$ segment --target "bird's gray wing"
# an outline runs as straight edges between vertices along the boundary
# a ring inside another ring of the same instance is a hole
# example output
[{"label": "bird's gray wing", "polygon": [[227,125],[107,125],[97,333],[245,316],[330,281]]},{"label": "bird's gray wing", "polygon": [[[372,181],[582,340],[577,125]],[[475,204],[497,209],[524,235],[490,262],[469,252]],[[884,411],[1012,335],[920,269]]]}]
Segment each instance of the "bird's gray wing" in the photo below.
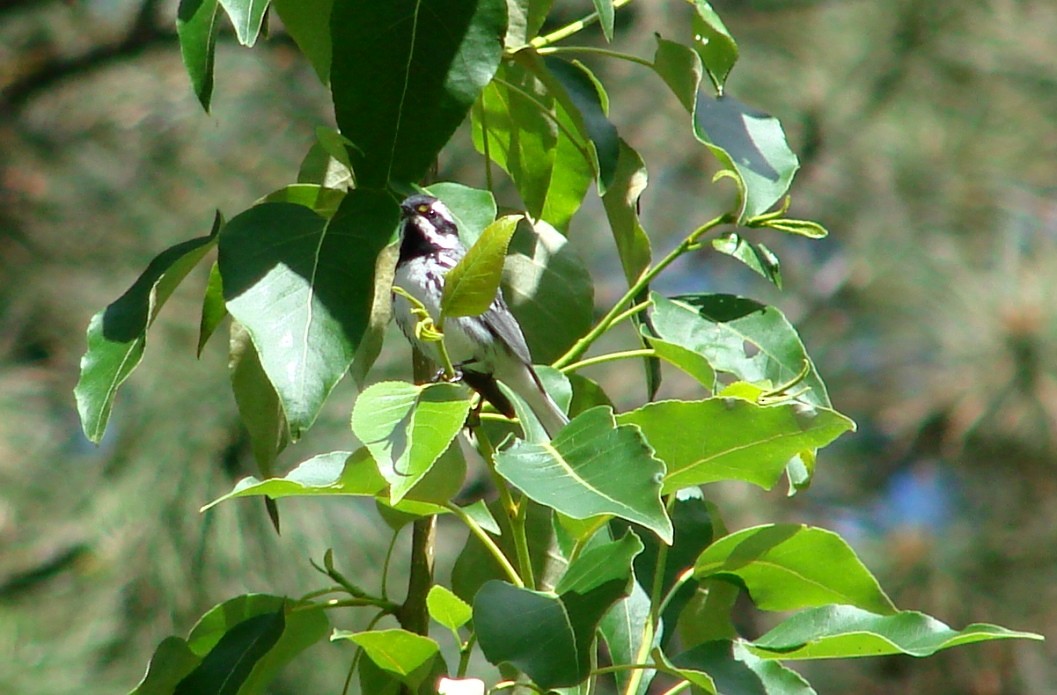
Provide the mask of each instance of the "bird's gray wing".
[{"label": "bird's gray wing", "polygon": [[481,315],[481,319],[489,332],[493,334],[499,341],[509,349],[512,354],[526,364],[532,365],[532,358],[523,333],[517,321],[507,306],[501,295],[498,295],[489,308]]}]

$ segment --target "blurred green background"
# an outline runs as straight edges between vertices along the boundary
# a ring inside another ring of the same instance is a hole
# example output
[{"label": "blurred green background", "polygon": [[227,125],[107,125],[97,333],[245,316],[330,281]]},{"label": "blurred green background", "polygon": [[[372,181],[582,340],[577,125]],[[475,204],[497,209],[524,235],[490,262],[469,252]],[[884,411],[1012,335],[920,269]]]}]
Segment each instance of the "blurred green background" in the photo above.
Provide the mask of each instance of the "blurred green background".
[{"label": "blurred green background", "polygon": [[[762,237],[782,257],[786,289],[780,294],[730,259],[705,252],[680,265],[661,289],[738,292],[777,304],[800,329],[838,407],[861,427],[821,455],[815,486],[797,498],[732,485],[713,490],[732,528],[777,518],[805,520],[838,530],[851,541],[901,608],[921,609],[957,627],[980,620],[1047,634],[1049,643],[1003,642],[960,648],[929,659],[897,658],[803,666],[819,693],[1057,693],[1057,62],[1057,4],[1044,0],[965,0],[957,3],[730,0],[713,3],[742,49],[727,91],[780,119],[804,165],[793,185],[793,216],[819,220],[832,231],[824,242]],[[158,251],[208,231],[215,208],[230,216],[293,179],[317,125],[332,123],[327,93],[280,28],[252,51],[221,35],[212,114],[204,114],[191,93],[174,39],[174,3],[154,0],[5,0],[0,12],[0,694],[124,693],[137,682],[158,640],[187,632],[205,609],[247,590],[300,595],[324,583],[307,562],[333,546],[339,567],[371,584],[379,576],[389,536],[368,502],[307,500],[282,504],[284,535],[276,537],[259,503],[228,503],[203,516],[197,509],[254,470],[226,380],[223,336],[194,358],[204,267],[184,284],[152,329],[145,361],[120,394],[107,438],[96,448],[81,435],[71,395],[89,317],[123,292]],[[651,184],[643,199],[643,221],[661,250],[730,200],[729,186],[708,182],[716,167],[703,147],[693,147],[686,116],[656,78],[634,65],[595,64],[610,90],[613,122],[649,165]],[[618,48],[650,56],[654,30],[675,38],[687,32],[685,3],[644,0],[618,14]],[[345,645],[318,645],[287,669],[274,693],[339,692],[350,653]],[[571,231],[575,244],[594,265],[601,304],[620,290],[594,194]],[[347,416],[356,391],[343,382],[313,433],[280,460],[285,468],[315,453],[348,446]],[[483,186],[480,164],[463,132],[441,164],[440,176]],[[406,345],[390,339],[381,373],[409,375]],[[590,2],[557,3],[556,23],[582,15]],[[408,539],[400,537],[389,582],[399,587]],[[610,371],[593,374],[618,391],[636,375]],[[359,617],[338,614],[333,622],[353,629]]]}]

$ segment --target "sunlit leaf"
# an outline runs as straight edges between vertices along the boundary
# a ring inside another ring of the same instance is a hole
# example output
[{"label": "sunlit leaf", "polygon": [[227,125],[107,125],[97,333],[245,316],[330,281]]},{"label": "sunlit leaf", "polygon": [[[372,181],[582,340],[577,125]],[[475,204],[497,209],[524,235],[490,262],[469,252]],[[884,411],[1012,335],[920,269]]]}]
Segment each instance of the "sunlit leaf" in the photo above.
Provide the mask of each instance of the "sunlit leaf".
[{"label": "sunlit leaf", "polygon": [[594,6],[599,18],[599,22],[606,40],[613,41],[614,19],[614,11],[613,0],[593,0]]},{"label": "sunlit leaf", "polygon": [[738,58],[738,47],[719,16],[705,0],[693,0],[696,12],[692,20],[693,38],[693,46],[716,88],[721,92],[727,77]]},{"label": "sunlit leaf", "polygon": [[396,228],[398,211],[394,200],[381,193],[355,189],[346,194],[337,213],[329,221],[304,207],[287,203],[269,203],[251,208],[230,221],[221,236],[219,262],[229,312],[249,330],[263,367],[278,394],[294,440],[313,423],[328,394],[346,372],[367,327],[373,295],[373,274],[376,255],[388,242]]},{"label": "sunlit leaf", "polygon": [[467,623],[472,617],[472,609],[470,605],[463,601],[450,590],[439,584],[431,587],[427,596],[427,608],[431,617],[445,627],[454,632]]},{"label": "sunlit leaf", "polygon": [[664,469],[636,427],[618,426],[610,409],[599,406],[580,414],[547,445],[521,441],[496,455],[496,471],[531,498],[568,516],[581,519],[601,514],[610,514],[644,526],[670,543],[673,529],[659,498],[660,479]]},{"label": "sunlit leaf", "polygon": [[815,695],[815,692],[801,676],[775,662],[767,662],[751,654],[738,643],[727,640],[720,640],[700,644],[672,658],[672,662],[679,674],[696,683],[701,675],[706,677],[714,684],[716,693],[737,693],[741,695]]},{"label": "sunlit leaf", "polygon": [[153,259],[140,277],[122,296],[92,318],[87,331],[87,349],[80,362],[80,378],[74,390],[82,426],[88,439],[97,443],[101,440],[109,420],[117,390],[139,364],[147,341],[147,333],[157,314],[179,284],[216,242],[219,225],[215,223],[211,235],[183,242],[167,249]]},{"label": "sunlit leaf", "polygon": [[211,269],[203,299],[199,331],[199,337],[197,349],[197,354],[200,358],[205,345],[222,322],[228,315],[223,296],[222,278],[220,274],[218,265],[215,261]]},{"label": "sunlit leaf", "polygon": [[270,0],[219,0],[220,4],[228,15],[235,30],[239,43],[245,46],[253,46],[258,38]]},{"label": "sunlit leaf", "polygon": [[333,217],[345,196],[345,191],[325,187],[321,185],[312,183],[300,183],[289,185],[267,195],[256,203],[291,203],[305,207],[327,218]]},{"label": "sunlit leaf", "polygon": [[334,0],[272,0],[272,6],[281,19],[284,27],[310,62],[323,84],[327,84],[329,80],[331,57],[330,15]]},{"label": "sunlit leaf", "polygon": [[843,433],[854,428],[852,421],[836,412],[825,408],[792,402],[773,405],[763,405],[736,398],[713,398],[697,401],[663,401],[649,404],[618,416],[618,423],[637,425],[667,468],[663,489],[665,494],[686,487],[727,480],[741,480],[769,489],[778,481],[790,459],[802,451],[824,447]]},{"label": "sunlit leaf", "polygon": [[439,647],[435,640],[400,629],[380,630],[382,631],[353,632],[342,630],[334,630],[331,640],[346,639],[362,647],[365,653],[377,666],[398,676],[403,681],[415,689],[429,673],[433,659],[439,655]]},{"label": "sunlit leaf", "polygon": [[340,2],[334,6],[330,22],[333,53],[330,77],[337,122],[342,133],[354,144],[348,150],[359,187],[383,188],[391,181],[407,185],[420,181],[497,69],[503,49],[502,39],[506,28],[506,0],[488,0],[470,3],[461,0],[394,0],[386,2]]},{"label": "sunlit leaf", "polygon": [[508,245],[522,215],[507,215],[496,220],[485,229],[480,237],[468,250],[466,254],[446,275],[441,301],[442,317],[475,316],[485,312],[495,300],[498,292]]},{"label": "sunlit leaf", "polygon": [[744,586],[759,609],[778,611],[814,607],[832,603],[852,605],[878,614],[890,615],[896,613],[896,609],[873,576],[843,539],[832,531],[800,525],[774,524],[745,529],[717,540],[699,556],[695,565],[695,577],[699,579],[736,577],[740,585]]},{"label": "sunlit leaf", "polygon": [[1001,639],[1043,640],[1042,635],[1009,630],[995,625],[974,623],[961,630],[955,630],[934,618],[918,612],[904,611],[889,615],[878,615],[856,607],[844,605],[830,605],[802,611],[784,621],[758,639],[746,645],[753,653],[766,659],[803,659],[844,658],[901,654],[924,657],[944,649],[971,643]]},{"label": "sunlit leaf", "polygon": [[737,233],[731,232],[715,238],[712,242],[713,248],[720,252],[735,258],[754,271],[771,282],[781,290],[782,284],[779,259],[765,246],[761,243],[753,244]]},{"label": "sunlit leaf", "polygon": [[461,385],[445,383],[415,385],[405,382],[379,382],[360,393],[353,408],[351,422],[353,433],[363,442],[374,458],[382,475],[390,484],[390,498],[393,503],[399,502],[426,474],[445,451],[464,425],[470,405],[467,389]]}]

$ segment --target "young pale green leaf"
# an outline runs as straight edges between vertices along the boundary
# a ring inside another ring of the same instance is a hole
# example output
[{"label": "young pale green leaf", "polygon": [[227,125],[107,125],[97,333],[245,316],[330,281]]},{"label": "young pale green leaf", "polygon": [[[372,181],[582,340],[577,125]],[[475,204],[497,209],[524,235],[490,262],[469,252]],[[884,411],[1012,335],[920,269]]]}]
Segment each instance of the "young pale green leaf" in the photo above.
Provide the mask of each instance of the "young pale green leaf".
[{"label": "young pale green leaf", "polygon": [[580,414],[549,443],[520,442],[496,454],[496,471],[534,500],[571,517],[581,519],[601,514],[608,514],[645,526],[669,543],[672,538],[672,527],[659,496],[664,465],[657,459],[637,428],[616,423],[611,408],[597,407]]},{"label": "young pale green leaf", "polygon": [[843,433],[854,428],[853,421],[832,410],[795,402],[772,405],[763,405],[736,398],[712,398],[698,401],[665,401],[655,402],[618,416],[618,423],[637,425],[668,469],[661,492],[668,493],[682,488],[726,480],[743,480],[769,490],[777,483],[789,460],[802,451],[824,447]]},{"label": "young pale green leaf", "polygon": [[620,139],[615,127],[608,119],[608,98],[602,86],[588,68],[577,60],[571,62],[551,56],[540,61],[519,54],[522,63],[538,77],[570,116],[578,131],[588,142],[588,148],[597,179],[598,192],[603,195],[614,180],[620,153]]},{"label": "young pale green leaf", "polygon": [[539,220],[530,229],[523,226],[513,237],[503,271],[503,296],[520,324],[534,360],[539,363],[547,363],[559,357],[589,329],[594,318],[594,289],[591,276],[579,255],[563,236],[547,223]]},{"label": "young pale green leaf", "polygon": [[122,296],[92,318],[87,329],[87,349],[80,362],[80,378],[74,390],[83,430],[89,440],[98,443],[103,437],[118,389],[140,363],[146,343],[148,329],[159,311],[182,280],[216,243],[216,234],[219,226],[216,222],[210,235],[180,243],[164,251],[153,259],[140,277]]},{"label": "young pale green leaf", "polygon": [[802,677],[777,663],[764,661],[749,653],[736,642],[723,640],[703,643],[672,658],[672,664],[679,674],[694,682],[703,674],[714,684],[716,693],[737,693],[741,695],[816,695],[814,691]]},{"label": "young pale green leaf", "polygon": [[380,631],[354,632],[343,630],[335,630],[330,640],[345,639],[359,645],[373,662],[382,669],[396,675],[411,687],[416,689],[426,676],[430,675],[433,659],[439,655],[439,647],[435,640],[400,629],[390,629]]},{"label": "young pale green leaf", "polygon": [[259,36],[270,0],[218,0],[227,14],[235,30],[239,43],[245,46],[253,46]]},{"label": "young pale green leaf", "polygon": [[201,509],[205,511],[222,502],[240,497],[264,496],[274,499],[303,496],[335,495],[373,496],[382,492],[387,484],[378,472],[377,466],[366,449],[362,448],[354,452],[337,451],[316,456],[301,463],[282,478],[271,478],[263,480],[250,476],[239,481],[231,491]]},{"label": "young pale green leaf", "polygon": [[593,177],[593,165],[587,140],[580,134],[572,117],[561,102],[556,99],[533,73],[516,61],[503,64],[472,111],[473,139],[476,149],[496,163],[511,177],[531,218],[545,220],[564,232],[581,203]]},{"label": "young pale green leaf", "polygon": [[712,242],[713,248],[740,261],[749,268],[771,282],[781,290],[782,282],[779,259],[763,243],[753,244],[737,233],[731,232],[715,238]]},{"label": "young pale green leaf", "polygon": [[351,422],[353,433],[363,442],[374,458],[382,475],[390,483],[390,499],[393,504],[400,502],[425,476],[446,450],[464,425],[470,403],[466,388],[458,384],[438,383],[419,386],[403,382],[381,382],[371,386],[359,394],[352,411]]},{"label": "young pale green leaf", "polygon": [[209,111],[212,92],[214,84],[214,67],[215,45],[218,28],[217,20],[219,7],[217,0],[181,0],[178,7],[176,25],[182,58],[195,94],[206,112]]},{"label": "young pale green leaf", "polygon": [[320,640],[327,631],[328,621],[321,607],[310,607],[276,596],[251,594],[236,597],[214,607],[201,618],[186,640],[176,637],[166,638],[155,651],[145,676],[131,695],[202,695],[238,692],[242,695],[263,694],[282,666],[303,650]]},{"label": "young pale green leaf", "polygon": [[687,295],[669,299],[654,293],[650,296],[654,304],[652,314],[653,328],[659,337],[703,355],[716,371],[732,374],[740,380],[750,382],[768,382],[774,386],[796,382],[806,366],[808,370],[802,381],[791,387],[793,391],[807,390],[798,394],[798,399],[824,407],[831,407],[826,390],[795,329],[778,309],[744,298],[731,295]]},{"label": "young pale green leaf", "polygon": [[717,90],[722,92],[725,81],[738,57],[738,47],[719,16],[706,0],[693,0],[696,12],[692,22],[694,48]]},{"label": "young pale green leaf", "polygon": [[495,72],[501,59],[506,21],[506,0],[482,0],[471,4],[460,0],[394,0],[387,2],[343,2],[335,4],[330,21],[332,47],[331,86],[338,128],[355,146],[348,148],[359,187],[384,188],[390,181],[408,186],[421,180]]},{"label": "young pale green leaf", "polygon": [[265,371],[278,394],[294,441],[311,425],[330,392],[346,372],[368,325],[373,296],[374,260],[391,237],[398,221],[397,204],[384,193],[356,189],[346,194],[337,213],[328,221],[305,207],[284,203],[269,203],[249,209],[230,221],[221,235],[219,261],[228,312],[248,329]]},{"label": "young pale green leaf", "polygon": [[435,585],[430,588],[427,598],[427,608],[431,617],[436,621],[454,633],[472,618],[472,610],[471,606],[455,595],[452,591],[441,585]]},{"label": "young pale green leaf", "polygon": [[695,137],[706,146],[727,170],[735,174],[741,198],[738,211],[738,221],[742,222],[766,212],[785,195],[800,163],[788,146],[781,126],[777,119],[751,108],[730,96],[713,97],[699,88],[702,74],[701,57],[691,49],[681,44],[659,38],[653,67],[669,86],[683,105],[691,114]]},{"label": "young pale green leaf", "polygon": [[1042,635],[1009,630],[995,625],[976,623],[957,631],[934,618],[915,611],[903,611],[889,615],[878,615],[856,607],[844,605],[830,605],[802,611],[784,621],[758,639],[746,645],[749,651],[764,659],[798,660],[804,659],[843,658],[905,654],[918,657],[929,656],[940,650],[971,643],[1002,639],[1019,639],[1042,640]]},{"label": "young pale green leaf", "polygon": [[695,579],[735,577],[749,592],[755,605],[762,610],[783,611],[835,603],[852,605],[878,614],[889,615],[896,613],[896,608],[847,543],[837,534],[820,528],[787,524],[777,524],[754,527],[733,533],[718,540],[702,553],[695,564]]},{"label": "young pale green leaf", "polygon": [[518,588],[510,584],[494,580],[486,582],[477,593],[473,602],[474,627],[484,656],[493,664],[510,663],[527,674],[536,684],[545,689],[574,685],[584,680],[590,672],[595,631],[601,619],[614,603],[627,593],[631,570],[629,561],[622,576],[597,585],[582,594],[572,590],[560,596]]},{"label": "young pale green leaf", "polygon": [[214,262],[211,268],[203,299],[199,331],[199,337],[196,355],[200,358],[205,345],[228,314],[223,298],[223,286],[218,264]]},{"label": "young pale green leaf", "polygon": [[271,5],[279,16],[285,28],[308,59],[323,84],[328,84],[331,62],[331,45],[330,16],[334,0],[272,0]]},{"label": "young pale green leaf", "polygon": [[498,292],[508,245],[522,215],[507,215],[496,220],[485,229],[475,244],[470,247],[466,254],[446,276],[441,301],[442,318],[449,317],[475,316],[485,312],[496,298]]},{"label": "young pale green leaf", "polygon": [[271,203],[290,203],[305,207],[328,219],[336,213],[346,193],[345,191],[329,188],[313,183],[299,183],[289,185],[271,193],[259,200],[254,204]]}]

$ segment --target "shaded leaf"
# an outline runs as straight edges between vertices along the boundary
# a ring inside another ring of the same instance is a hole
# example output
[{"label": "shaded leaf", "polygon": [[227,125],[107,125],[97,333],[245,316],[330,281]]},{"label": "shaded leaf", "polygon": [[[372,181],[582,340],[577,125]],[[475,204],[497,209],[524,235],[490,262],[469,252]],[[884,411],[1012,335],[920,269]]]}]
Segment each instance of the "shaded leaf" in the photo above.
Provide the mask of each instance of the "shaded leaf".
[{"label": "shaded leaf", "polygon": [[89,440],[98,444],[104,434],[118,389],[141,361],[146,342],[148,329],[162,307],[179,284],[216,242],[216,223],[212,234],[175,245],[156,256],[136,281],[122,296],[92,318],[87,329],[87,349],[80,363],[80,378],[74,390],[82,426]]},{"label": "shaded leaf", "polygon": [[[610,658],[615,666],[630,665],[639,663],[639,655],[647,624],[652,620],[650,598],[638,582],[634,582],[628,596],[618,601],[606,614],[600,624],[600,632],[607,645]],[[640,680],[638,688],[632,692],[636,695],[645,695],[656,672],[652,669],[646,669]],[[618,671],[614,674],[619,692],[627,693],[627,687],[631,674],[625,671]],[[659,645],[660,634],[653,634],[652,647]]]},{"label": "shaded leaf", "polygon": [[460,238],[467,248],[472,247],[477,241],[485,229],[497,218],[497,208],[494,197],[491,192],[451,182],[442,182],[426,187],[426,191],[443,202],[451,211],[457,224]]},{"label": "shaded leaf", "polygon": [[215,43],[218,29],[217,20],[219,6],[217,0],[181,0],[178,7],[176,25],[182,58],[195,94],[205,111],[209,111],[214,81],[214,69]]},{"label": "shaded leaf", "polygon": [[687,487],[726,480],[742,480],[770,490],[778,480],[789,460],[800,452],[823,447],[854,426],[851,420],[831,410],[794,402],[771,405],[762,405],[736,398],[714,398],[698,401],[665,401],[649,404],[618,416],[618,423],[637,425],[668,469],[661,492],[666,493]]},{"label": "shaded leaf", "polygon": [[282,608],[273,613],[263,613],[246,619],[228,629],[195,669],[177,685],[173,695],[192,695],[233,694],[238,692],[259,660],[275,645],[285,629],[285,617]]},{"label": "shaded leaf", "polygon": [[415,385],[405,382],[382,382],[373,385],[359,394],[352,411],[351,422],[353,433],[363,442],[374,458],[382,475],[390,483],[390,498],[393,503],[399,502],[426,474],[446,450],[464,425],[470,405],[467,389],[459,384],[441,383]]},{"label": "shaded leaf", "polygon": [[733,577],[748,590],[756,606],[763,610],[782,611],[837,603],[851,605],[880,614],[891,615],[897,610],[873,576],[843,539],[839,535],[823,529],[800,525],[775,524],[755,527],[730,534],[716,541],[698,557],[695,567],[695,578],[702,579],[714,576],[721,579]]},{"label": "shaded leaf", "polygon": [[249,335],[239,323],[232,322],[229,358],[229,373],[232,388],[240,418],[247,430],[256,462],[263,477],[271,477],[274,463],[278,455],[289,444],[288,428],[278,396],[263,369]]},{"label": "shaded leaf", "polygon": [[373,294],[373,274],[376,255],[388,242],[397,227],[398,207],[390,197],[378,192],[354,190],[346,194],[337,213],[328,221],[307,208],[287,203],[267,203],[250,209],[231,220],[221,236],[219,262],[229,312],[249,330],[263,367],[278,394],[294,440],[313,423],[328,394],[346,372],[367,327]]},{"label": "shaded leaf", "polygon": [[334,0],[272,0],[272,5],[282,21],[284,26],[304,54],[309,60],[323,85],[328,83],[331,63],[331,47],[330,16]]},{"label": "shaded leaf", "polygon": [[348,150],[359,187],[383,188],[390,182],[410,184],[420,181],[497,69],[502,51],[502,38],[506,28],[506,0],[481,0],[472,4],[457,0],[394,0],[390,2],[344,2],[334,5],[330,23],[333,54],[330,78],[337,122],[342,133],[355,145]]},{"label": "shaded leaf", "polygon": [[522,215],[507,215],[496,220],[485,229],[478,240],[470,247],[465,255],[446,275],[441,301],[442,317],[476,316],[485,312],[495,300],[498,293],[508,245]]},{"label": "shaded leaf", "polygon": [[694,682],[703,674],[714,684],[716,693],[736,693],[740,695],[814,695],[814,690],[798,674],[774,662],[768,663],[747,652],[736,643],[724,640],[703,643],[674,657],[672,663],[682,675]]},{"label": "shaded leaf", "polygon": [[613,0],[593,0],[594,5],[599,18],[599,22],[606,40],[610,42],[613,40],[614,20],[614,11]]},{"label": "shaded leaf", "polygon": [[692,21],[693,39],[693,46],[717,90],[721,93],[726,79],[738,58],[738,47],[719,16],[706,0],[694,0],[695,14]]},{"label": "shaded leaf", "polygon": [[313,183],[300,183],[289,185],[270,194],[255,203],[291,203],[305,207],[317,213],[325,218],[330,218],[336,213],[345,195],[345,191],[326,187]]},{"label": "shaded leaf", "polygon": [[1032,633],[1014,631],[994,625],[974,623],[961,630],[955,630],[932,617],[913,611],[904,611],[889,615],[878,615],[859,608],[843,605],[830,605],[803,611],[789,618],[747,646],[751,652],[765,659],[802,659],[841,658],[903,654],[920,657],[928,656],[938,651],[960,645],[999,639],[1019,639],[1042,640],[1043,636]]},{"label": "shaded leaf", "polygon": [[601,514],[610,514],[647,527],[669,543],[672,537],[672,528],[659,497],[660,481],[664,469],[636,428],[617,424],[610,408],[597,407],[580,414],[547,445],[522,441],[496,454],[496,471],[534,500],[573,518],[582,519]]}]

